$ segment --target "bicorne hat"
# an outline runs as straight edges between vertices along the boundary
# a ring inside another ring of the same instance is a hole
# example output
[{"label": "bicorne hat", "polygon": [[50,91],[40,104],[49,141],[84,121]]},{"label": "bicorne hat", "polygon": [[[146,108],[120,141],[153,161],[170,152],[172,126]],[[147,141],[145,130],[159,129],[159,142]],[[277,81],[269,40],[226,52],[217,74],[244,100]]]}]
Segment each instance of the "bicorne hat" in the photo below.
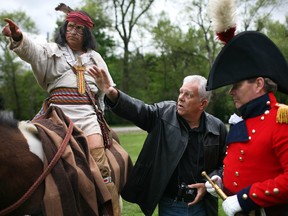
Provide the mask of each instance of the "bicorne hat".
[{"label": "bicorne hat", "polygon": [[207,81],[207,90],[212,90],[224,86],[239,82],[247,79],[259,77],[267,77],[274,81],[278,86],[278,91],[288,94],[288,67],[287,62],[278,47],[265,35],[259,32],[253,31],[245,31],[236,35],[228,42],[227,42],[218,55],[210,71]]}]

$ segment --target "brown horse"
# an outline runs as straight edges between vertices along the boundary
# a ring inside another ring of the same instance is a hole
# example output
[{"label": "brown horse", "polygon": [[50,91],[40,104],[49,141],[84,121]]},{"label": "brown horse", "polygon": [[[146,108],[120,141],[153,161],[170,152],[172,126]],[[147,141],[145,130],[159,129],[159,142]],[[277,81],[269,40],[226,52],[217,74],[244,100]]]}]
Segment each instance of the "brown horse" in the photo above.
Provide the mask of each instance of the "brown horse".
[{"label": "brown horse", "polygon": [[[43,164],[44,156],[42,144],[38,138],[38,133],[37,129],[33,123],[24,121],[17,121],[12,118],[8,118],[0,114],[0,194],[0,215],[42,215],[42,207],[45,188],[44,181],[27,197],[25,197],[25,202],[20,205],[12,206],[12,209],[7,212],[3,212],[4,209],[18,201],[22,196],[22,198],[34,183],[43,172]],[[119,141],[117,134],[113,130],[112,133],[113,139]]]},{"label": "brown horse", "polygon": [[[41,158],[31,151],[25,137],[18,127],[18,121],[4,116],[0,116],[0,192],[0,211],[16,202],[25,193],[41,174],[43,170],[43,164]],[[41,204],[44,191],[44,184],[42,183],[33,194],[29,197],[25,203],[8,215],[38,214],[41,209]],[[38,139],[33,139],[33,131],[31,131],[31,140],[36,141],[36,142],[32,143],[37,145],[37,140]],[[32,124],[27,123],[27,128],[36,129]]]}]

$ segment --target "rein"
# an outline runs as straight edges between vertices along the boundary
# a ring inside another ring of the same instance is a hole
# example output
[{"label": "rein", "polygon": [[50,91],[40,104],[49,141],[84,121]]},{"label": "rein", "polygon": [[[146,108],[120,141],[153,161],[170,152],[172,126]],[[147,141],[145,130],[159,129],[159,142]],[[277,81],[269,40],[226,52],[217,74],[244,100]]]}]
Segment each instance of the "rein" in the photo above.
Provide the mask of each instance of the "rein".
[{"label": "rein", "polygon": [[73,124],[71,120],[69,118],[69,124],[67,132],[57,152],[51,161],[43,172],[34,183],[26,192],[22,197],[13,204],[4,209],[0,211],[0,216],[3,216],[13,211],[21,206],[35,191],[42,182],[47,176],[59,160],[66,148],[69,141],[71,137],[73,128]]}]

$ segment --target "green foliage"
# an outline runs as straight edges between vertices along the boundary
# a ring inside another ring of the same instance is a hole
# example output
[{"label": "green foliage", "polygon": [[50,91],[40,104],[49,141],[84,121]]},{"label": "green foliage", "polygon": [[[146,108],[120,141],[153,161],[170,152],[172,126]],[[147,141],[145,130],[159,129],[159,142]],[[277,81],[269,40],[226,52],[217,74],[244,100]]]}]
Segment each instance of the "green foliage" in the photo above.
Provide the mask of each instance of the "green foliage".
[{"label": "green foliage", "polygon": [[94,27],[92,30],[97,42],[97,50],[103,57],[105,59],[109,56],[113,55],[113,51],[115,47],[115,43],[112,37],[107,34],[107,29],[110,29],[112,25],[112,21],[109,15],[111,15],[109,13],[105,13],[105,9],[104,9],[102,4],[100,4],[96,1],[89,0],[85,0],[85,2],[84,6],[79,10],[83,10],[86,12],[91,16],[94,23]]},{"label": "green foliage", "polygon": [[[266,24],[265,22],[266,30],[267,34],[270,39],[277,45],[283,54],[287,61],[288,57],[288,42],[287,44],[288,38],[288,17],[286,17],[286,19],[285,23],[281,23],[278,21],[276,21],[268,20]],[[278,92],[277,91],[276,96],[279,103],[283,103],[288,104],[288,98],[285,94]]]},{"label": "green foliage", "polygon": [[[151,16],[149,20],[143,15],[141,21],[132,18],[137,26],[144,37],[143,28],[145,27],[153,38],[149,47],[153,47],[153,51],[145,53],[136,47],[135,51],[125,50],[126,54],[122,56],[123,52],[119,54],[119,47],[124,48],[130,41],[130,35],[126,35],[120,43],[114,37],[117,32],[114,10],[113,1],[93,0],[85,0],[75,9],[87,11],[91,16],[95,24],[93,31],[98,44],[98,52],[102,55],[108,66],[117,88],[123,90],[127,89],[127,93],[132,96],[141,99],[147,103],[153,103],[165,100],[177,100],[179,88],[184,77],[188,75],[199,74],[207,77],[211,66],[222,45],[215,40],[215,33],[211,32],[210,25],[206,10],[208,0],[183,0],[187,6],[186,14],[191,20],[191,25],[184,31],[182,26],[173,23],[164,12],[159,17]],[[6,37],[0,37],[0,109],[7,109],[12,110],[17,118],[31,119],[40,107],[43,100],[47,95],[38,87],[29,67],[12,52],[7,49],[7,41]],[[285,1],[279,0],[251,0],[237,1],[243,24],[238,26],[238,30],[244,29],[259,30],[265,33],[278,45],[284,56],[288,59],[288,46],[287,39],[288,19],[283,23],[271,21],[267,14],[270,14]],[[226,122],[235,109],[231,99],[224,87],[214,92],[214,96],[207,110]],[[8,17],[13,19],[26,32],[36,33],[35,23],[22,11],[17,11],[10,13],[1,10],[0,19]],[[128,122],[107,111],[105,115],[109,124],[127,124]],[[120,21],[125,20],[128,25],[129,17],[119,17],[126,15],[118,9],[118,30],[120,30]],[[280,103],[288,103],[287,95],[277,94]],[[57,22],[59,27],[65,18],[65,14]],[[141,9],[141,5],[135,4],[137,14]],[[148,0],[139,3],[151,4]],[[147,9],[146,15],[151,15]]]},{"label": "green foliage", "polygon": [[127,151],[131,158],[133,163],[135,163],[138,156],[143,145],[145,138],[146,140],[147,133],[145,132],[138,132],[136,133],[118,133],[120,141],[120,142],[123,147]]},{"label": "green foliage", "polygon": [[288,42],[287,44],[288,38],[288,16],[285,23],[281,23],[278,21],[274,21],[276,22],[269,20],[266,24],[267,34],[270,39],[277,45],[282,52],[286,59],[288,59]]},{"label": "green foliage", "polygon": [[235,108],[233,101],[231,97],[228,92],[229,92],[229,85],[228,87],[224,87],[222,88],[216,89],[213,93],[212,99],[207,109],[208,112],[216,116],[221,119],[224,123],[228,123],[228,121],[232,113],[237,112],[237,111]]},{"label": "green foliage", "polygon": [[[133,162],[134,165],[140,152],[147,134],[144,132],[140,132],[138,133],[126,133],[120,134],[122,133],[117,134],[119,135],[120,142],[124,149],[127,151],[131,158]],[[128,202],[124,200],[123,201],[123,210],[121,215],[124,216],[132,216],[130,215],[140,216],[144,215],[141,210],[139,206],[136,204]],[[159,214],[158,213],[156,209],[153,215],[155,216]]]},{"label": "green foliage", "polygon": [[[24,74],[19,77],[19,85],[18,90],[20,95],[21,113],[21,119],[30,119],[36,115],[38,113],[42,106],[44,99],[48,96],[46,92],[41,88],[40,87],[36,81],[34,76],[31,71],[25,71]],[[24,95],[24,97],[21,96]]]},{"label": "green foliage", "polygon": [[[23,108],[35,102],[33,101],[27,101],[27,103],[21,103],[28,97],[23,92],[24,84],[21,80],[26,70],[27,64],[20,60],[13,52],[9,51],[6,45],[8,42],[5,37],[0,37],[0,45],[1,51],[0,60],[0,80],[1,100],[2,104],[1,105],[2,109],[13,111],[15,118],[22,119],[26,118],[30,119],[31,117]],[[38,32],[34,22],[22,11],[10,13],[4,12],[0,14],[0,19],[9,18],[18,24],[22,30],[27,32],[34,33]],[[31,85],[26,87],[31,90]],[[28,111],[29,112],[33,112],[33,109]]]},{"label": "green foliage", "polygon": [[[14,12],[1,11],[0,15],[0,19],[3,24],[5,25],[6,23],[4,20],[4,18],[8,18],[12,20],[18,24],[21,29],[30,33],[36,34],[40,31],[36,28],[36,25],[34,21],[23,11],[12,11]],[[2,42],[3,38],[4,37],[0,37],[0,41]]]},{"label": "green foliage", "polygon": [[[19,74],[15,74],[15,79],[14,88],[9,88],[11,87],[5,85],[0,88],[5,105],[5,109],[8,110],[14,111],[14,117],[21,120],[23,119],[27,120],[33,118],[40,109],[42,105],[42,102],[46,96],[46,92],[40,88],[33,75],[31,71],[26,71]],[[13,84],[13,82],[10,83]]]}]

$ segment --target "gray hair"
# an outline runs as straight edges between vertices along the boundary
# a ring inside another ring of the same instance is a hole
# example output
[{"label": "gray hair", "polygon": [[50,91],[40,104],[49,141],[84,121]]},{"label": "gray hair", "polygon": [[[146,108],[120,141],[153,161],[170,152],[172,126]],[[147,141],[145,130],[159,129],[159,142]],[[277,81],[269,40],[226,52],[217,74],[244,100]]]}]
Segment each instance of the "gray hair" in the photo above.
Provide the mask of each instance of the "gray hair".
[{"label": "gray hair", "polygon": [[275,93],[277,90],[277,84],[269,78],[264,78],[265,84],[264,82],[264,87],[266,91],[267,92],[271,92]]},{"label": "gray hair", "polygon": [[210,100],[212,95],[212,91],[207,91],[206,89],[207,79],[205,77],[198,75],[188,75],[190,76],[186,76],[183,80],[183,84],[188,82],[193,83],[197,83],[198,85],[198,92],[200,100],[207,99],[208,103]]},{"label": "gray hair", "polygon": [[[277,87],[278,87],[276,83],[272,80],[270,78],[264,77],[263,76],[264,82],[264,88],[267,93],[271,92],[275,93],[277,91]],[[251,78],[253,79],[249,79],[248,82],[251,83],[255,82],[257,78]]]}]

